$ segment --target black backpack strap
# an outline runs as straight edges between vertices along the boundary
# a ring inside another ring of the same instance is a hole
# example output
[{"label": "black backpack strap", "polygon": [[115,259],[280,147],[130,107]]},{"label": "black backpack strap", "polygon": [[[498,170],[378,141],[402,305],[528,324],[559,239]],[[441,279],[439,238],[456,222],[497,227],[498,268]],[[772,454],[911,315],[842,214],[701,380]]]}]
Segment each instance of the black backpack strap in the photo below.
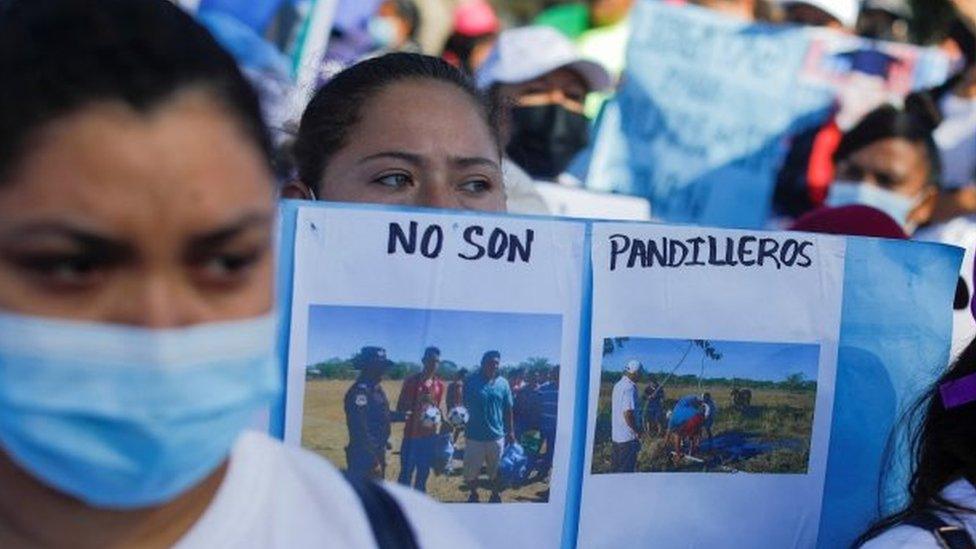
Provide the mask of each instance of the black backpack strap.
[{"label": "black backpack strap", "polygon": [[965,528],[961,526],[951,525],[932,512],[923,512],[910,516],[901,523],[931,532],[943,549],[976,549],[976,544]]},{"label": "black backpack strap", "polygon": [[398,503],[391,494],[378,483],[370,479],[354,478],[347,475],[347,480],[359,498],[368,518],[378,549],[420,549],[409,521]]}]

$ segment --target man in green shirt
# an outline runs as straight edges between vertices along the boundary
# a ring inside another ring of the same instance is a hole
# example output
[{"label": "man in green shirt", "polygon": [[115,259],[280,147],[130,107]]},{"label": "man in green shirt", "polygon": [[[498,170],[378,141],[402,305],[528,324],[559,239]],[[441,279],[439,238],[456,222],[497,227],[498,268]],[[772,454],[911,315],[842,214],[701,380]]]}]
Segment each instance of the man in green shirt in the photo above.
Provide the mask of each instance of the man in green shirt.
[{"label": "man in green shirt", "polygon": [[513,395],[507,380],[499,375],[500,355],[499,351],[488,351],[483,355],[479,371],[469,376],[464,385],[464,403],[469,413],[469,420],[466,429],[466,441],[463,470],[466,483],[470,491],[469,502],[476,502],[480,501],[477,489],[481,466],[485,466],[491,489],[490,502],[501,502],[497,478],[498,465],[506,443],[514,443],[513,416]]}]

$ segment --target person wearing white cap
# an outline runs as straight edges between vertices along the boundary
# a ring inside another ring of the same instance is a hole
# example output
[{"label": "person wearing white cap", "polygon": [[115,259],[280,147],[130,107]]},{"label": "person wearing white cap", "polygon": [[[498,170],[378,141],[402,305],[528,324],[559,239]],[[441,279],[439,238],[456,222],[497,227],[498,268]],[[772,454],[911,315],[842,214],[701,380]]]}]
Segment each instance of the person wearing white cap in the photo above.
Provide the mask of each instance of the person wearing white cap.
[{"label": "person wearing white cap", "polygon": [[[590,120],[583,114],[587,93],[609,89],[612,77],[601,65],[582,58],[571,41],[556,30],[542,26],[529,26],[501,32],[494,48],[475,76],[480,89],[487,90],[492,101],[499,111],[502,134],[507,159],[519,167],[507,166],[506,176],[519,177],[522,170],[534,180],[555,181],[579,152],[588,145]],[[512,203],[514,189],[508,184],[509,190],[509,210],[530,213]]]},{"label": "person wearing white cap", "polygon": [[856,26],[861,7],[859,0],[780,0],[785,12],[785,18],[787,22],[808,26],[815,26],[847,30],[852,31]]},{"label": "person wearing white cap", "polygon": [[640,449],[639,430],[635,415],[635,411],[638,398],[638,389],[635,381],[642,366],[638,360],[630,360],[625,364],[620,380],[613,386],[611,401],[612,472],[616,473],[625,472],[634,472],[636,468],[637,456]]}]

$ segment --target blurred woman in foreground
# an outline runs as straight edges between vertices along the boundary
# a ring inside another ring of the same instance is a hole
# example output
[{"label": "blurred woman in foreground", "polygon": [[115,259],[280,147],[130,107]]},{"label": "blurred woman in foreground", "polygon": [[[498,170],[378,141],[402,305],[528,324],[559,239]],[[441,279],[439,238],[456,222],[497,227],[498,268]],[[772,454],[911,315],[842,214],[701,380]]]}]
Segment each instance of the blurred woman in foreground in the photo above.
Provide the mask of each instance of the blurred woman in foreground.
[{"label": "blurred woman in foreground", "polygon": [[[407,521],[428,525],[414,530],[419,546],[464,546],[471,541],[424,498],[398,489],[361,488],[364,499],[393,502],[394,518],[372,524],[351,485],[330,465],[311,454],[245,430],[256,412],[280,396],[280,371],[274,352],[272,227],[275,213],[269,143],[256,98],[230,57],[188,16],[165,0],[0,0],[0,76],[5,94],[0,102],[0,487],[0,546],[373,547],[397,523],[402,544],[413,541]],[[436,545],[424,532],[437,532]]]}]

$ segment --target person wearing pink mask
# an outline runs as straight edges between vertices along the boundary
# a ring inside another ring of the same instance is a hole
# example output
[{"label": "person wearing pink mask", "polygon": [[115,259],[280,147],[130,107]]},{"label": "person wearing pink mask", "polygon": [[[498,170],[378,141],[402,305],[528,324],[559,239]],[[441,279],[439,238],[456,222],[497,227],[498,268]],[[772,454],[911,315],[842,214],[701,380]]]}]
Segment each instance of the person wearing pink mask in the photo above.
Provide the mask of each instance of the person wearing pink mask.
[{"label": "person wearing pink mask", "polygon": [[486,0],[467,0],[458,5],[454,12],[453,31],[446,43],[442,57],[453,65],[459,67],[468,74],[474,74],[488,56],[496,40],[501,26],[494,9]]}]

